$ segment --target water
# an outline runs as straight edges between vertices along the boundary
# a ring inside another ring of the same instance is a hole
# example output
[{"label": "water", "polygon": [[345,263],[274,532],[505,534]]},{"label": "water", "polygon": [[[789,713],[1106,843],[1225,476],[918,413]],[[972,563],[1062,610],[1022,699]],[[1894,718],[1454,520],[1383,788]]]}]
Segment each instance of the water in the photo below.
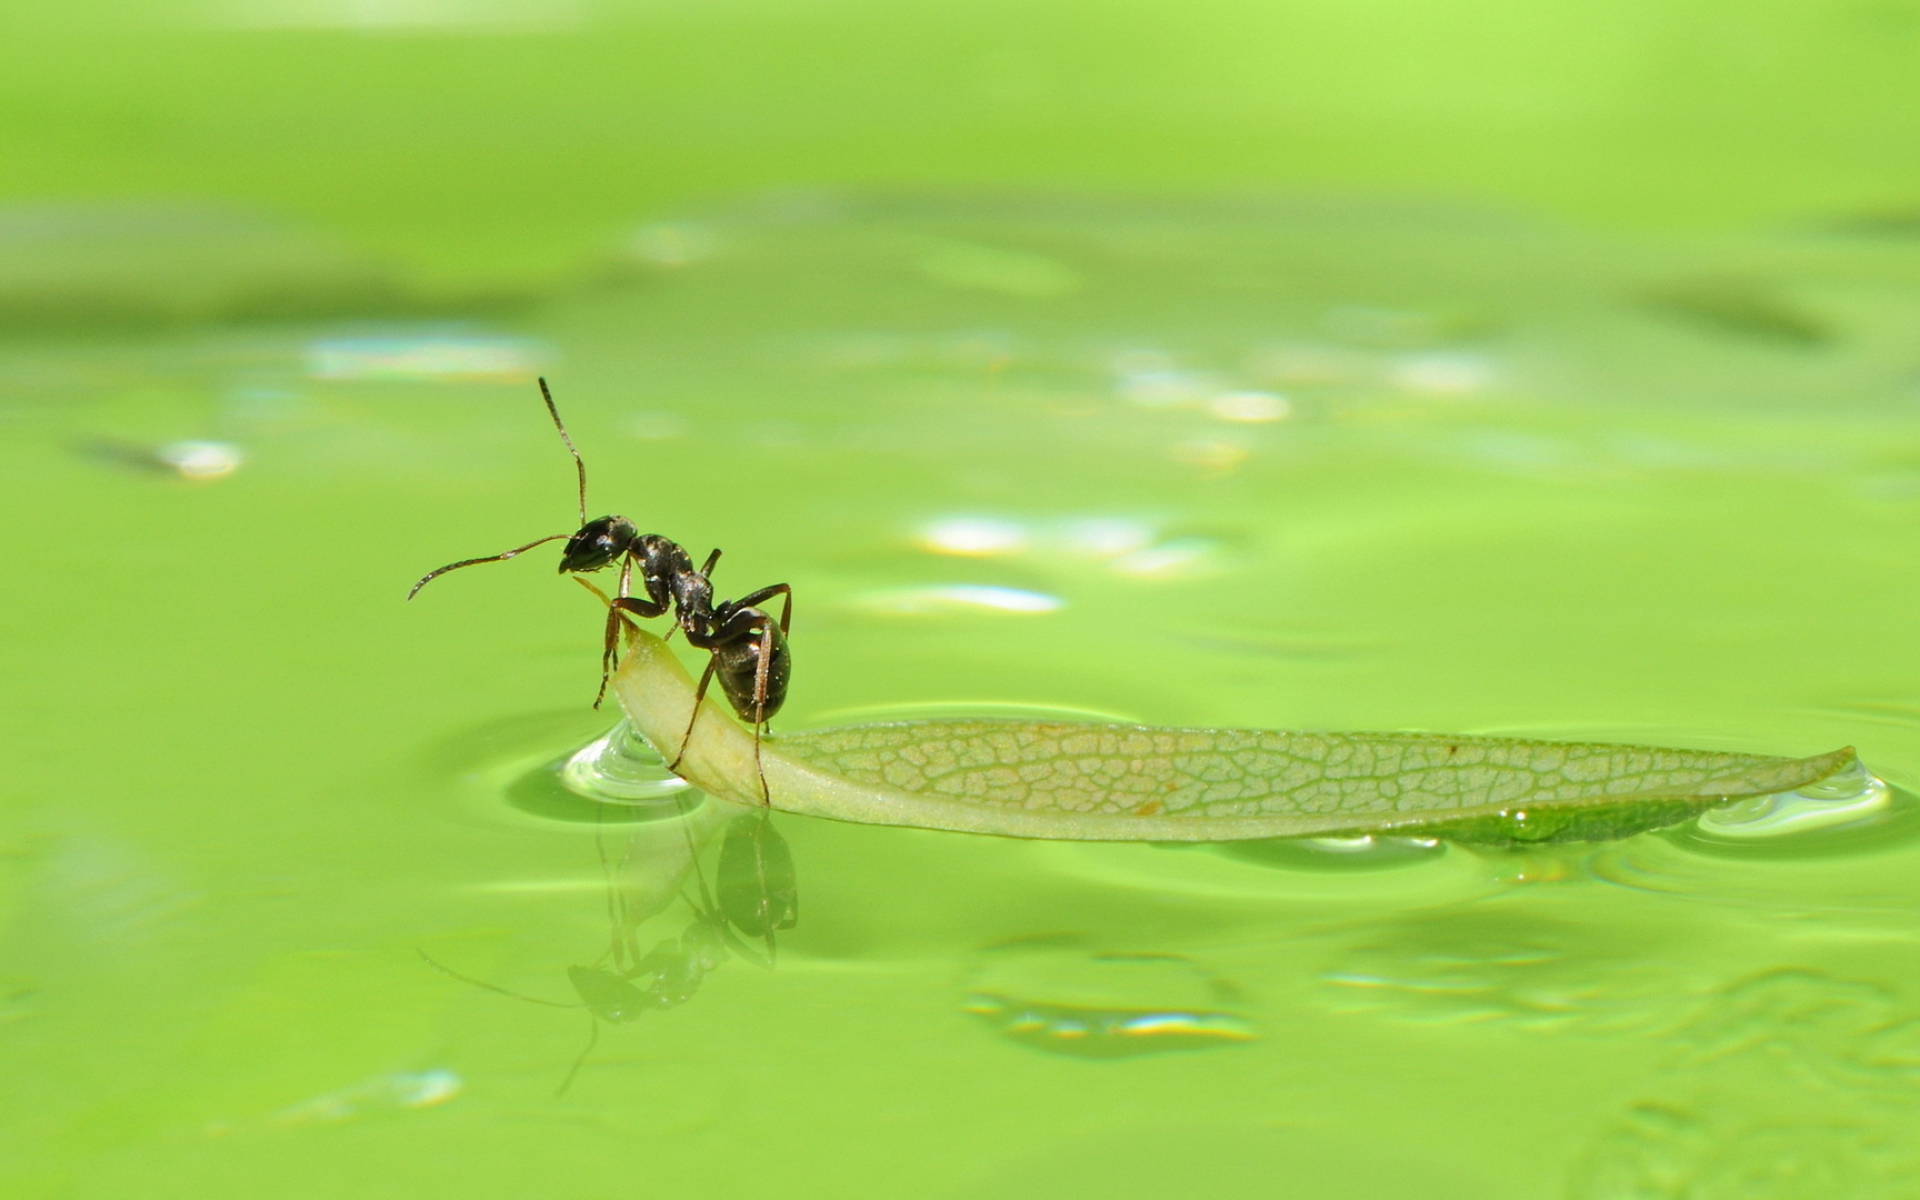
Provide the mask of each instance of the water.
[{"label": "water", "polygon": [[[606,248],[615,268],[502,313],[333,317],[344,268],[206,214],[190,313],[111,329],[90,318],[0,344],[0,448],[9,495],[8,798],[0,824],[0,1193],[24,1197],[290,1195],[1144,1196],[1280,1185],[1325,1197],[1894,1197],[1920,1187],[1911,788],[1920,777],[1916,626],[1904,584],[1920,518],[1911,316],[1920,302],[1920,247],[1854,232],[1692,243],[1597,236],[1464,211],[1408,206],[824,195],[714,205]],[[1495,854],[1400,840],[1234,849],[1031,843],[776,818],[794,861],[796,925],[702,956],[698,978],[629,1020],[524,1003],[437,970],[558,1006],[581,1003],[580,972],[688,950],[729,904],[725,813],[652,783],[641,751],[579,757],[615,720],[591,710],[601,610],[537,552],[403,593],[427,568],[573,527],[572,469],[540,410],[531,375],[548,372],[591,469],[591,503],[704,550],[724,546],[718,586],[794,585],[793,726],[882,711],[1074,712],[1157,723],[1528,734],[1812,754],[1850,743],[1895,792],[1839,821],[1777,806],[1614,846]],[[89,295],[148,296],[149,277],[87,263]],[[276,263],[273,289],[236,283],[219,256]]]}]

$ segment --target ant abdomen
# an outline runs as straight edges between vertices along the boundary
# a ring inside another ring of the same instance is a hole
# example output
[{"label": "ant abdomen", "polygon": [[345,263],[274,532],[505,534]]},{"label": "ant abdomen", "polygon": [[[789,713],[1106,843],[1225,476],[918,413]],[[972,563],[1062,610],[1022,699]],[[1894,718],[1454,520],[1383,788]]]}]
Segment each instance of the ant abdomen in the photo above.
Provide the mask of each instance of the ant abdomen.
[{"label": "ant abdomen", "polygon": [[757,725],[764,725],[777,713],[785,699],[790,675],[790,652],[787,638],[773,619],[762,614],[765,624],[764,636],[725,645],[716,650],[716,676],[732,707],[742,720]]}]

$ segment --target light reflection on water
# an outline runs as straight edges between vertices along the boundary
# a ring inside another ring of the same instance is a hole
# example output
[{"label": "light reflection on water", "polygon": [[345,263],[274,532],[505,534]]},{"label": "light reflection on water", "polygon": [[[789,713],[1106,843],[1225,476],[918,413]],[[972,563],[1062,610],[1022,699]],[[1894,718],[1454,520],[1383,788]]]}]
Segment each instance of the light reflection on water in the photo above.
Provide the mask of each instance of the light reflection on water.
[{"label": "light reflection on water", "polygon": [[1076,944],[1073,938],[1043,938],[984,947],[976,956],[963,985],[962,1008],[1000,1035],[1017,1044],[1063,1057],[1109,1061],[1139,1056],[1225,1047],[1252,1041],[1258,1036],[1251,1022],[1237,1011],[1242,1001],[1235,986],[1181,955],[1100,951]]}]

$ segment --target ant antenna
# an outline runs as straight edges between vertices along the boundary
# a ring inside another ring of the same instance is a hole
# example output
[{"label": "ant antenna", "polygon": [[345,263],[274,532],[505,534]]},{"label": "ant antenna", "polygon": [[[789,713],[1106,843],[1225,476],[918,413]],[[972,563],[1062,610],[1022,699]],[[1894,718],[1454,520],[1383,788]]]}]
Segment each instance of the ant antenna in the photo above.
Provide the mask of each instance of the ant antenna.
[{"label": "ant antenna", "polygon": [[587,524],[586,511],[586,467],[582,458],[563,423],[544,376],[540,376],[538,382],[544,400],[554,424],[567,448],[576,462],[578,481],[578,503],[580,524],[583,528]]},{"label": "ant antenna", "polygon": [[504,988],[457,972],[435,960],[422,949],[416,947],[417,953],[427,964],[444,974],[459,981],[499,994],[537,1005],[559,1008],[582,1008],[585,1004],[564,1003],[538,998]]},{"label": "ant antenna", "polygon": [[545,537],[497,555],[459,561],[436,569],[417,581],[406,595],[410,601],[420,590],[434,579],[448,572],[465,567],[510,559],[528,550],[551,541],[572,538],[571,534],[558,534]]}]

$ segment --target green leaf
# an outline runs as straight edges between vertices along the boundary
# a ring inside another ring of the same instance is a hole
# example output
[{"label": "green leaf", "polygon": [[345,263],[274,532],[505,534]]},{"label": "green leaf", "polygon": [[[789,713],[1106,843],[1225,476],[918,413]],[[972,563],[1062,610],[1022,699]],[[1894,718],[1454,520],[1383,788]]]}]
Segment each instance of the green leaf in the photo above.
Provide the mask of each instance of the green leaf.
[{"label": "green leaf", "polygon": [[[679,765],[680,773],[707,792],[743,803],[760,804],[762,773],[774,808],[852,821],[1026,837],[1089,840],[1210,841],[1386,832],[1500,843],[1601,840],[1674,823],[1727,800],[1799,790],[1852,766],[1851,748],[1806,759],[1645,747],[1414,734],[1303,733],[1237,729],[1188,729],[1003,720],[951,720],[884,723],[806,732],[763,742],[757,767],[753,737],[708,699]],[[614,687],[635,726],[670,760],[677,754],[692,711],[692,680],[659,639],[636,629]]]}]

